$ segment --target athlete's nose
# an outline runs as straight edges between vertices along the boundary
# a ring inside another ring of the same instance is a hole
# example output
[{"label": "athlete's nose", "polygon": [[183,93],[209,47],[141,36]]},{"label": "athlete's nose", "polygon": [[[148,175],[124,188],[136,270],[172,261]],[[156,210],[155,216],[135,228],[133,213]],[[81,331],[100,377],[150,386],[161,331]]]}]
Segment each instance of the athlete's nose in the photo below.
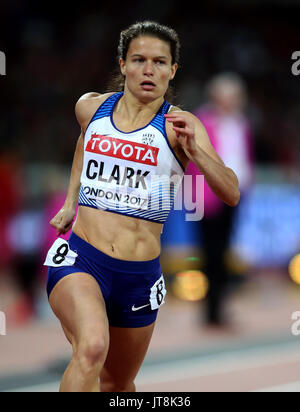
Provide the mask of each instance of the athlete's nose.
[{"label": "athlete's nose", "polygon": [[153,75],[153,69],[152,62],[150,61],[146,61],[144,68],[144,74],[149,76]]}]

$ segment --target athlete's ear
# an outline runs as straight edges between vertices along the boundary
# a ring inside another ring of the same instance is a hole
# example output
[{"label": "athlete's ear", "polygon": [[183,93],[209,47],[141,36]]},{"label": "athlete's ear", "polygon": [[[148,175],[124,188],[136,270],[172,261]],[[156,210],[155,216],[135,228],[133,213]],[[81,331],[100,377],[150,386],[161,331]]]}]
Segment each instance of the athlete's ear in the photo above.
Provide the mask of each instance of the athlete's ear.
[{"label": "athlete's ear", "polygon": [[119,62],[120,68],[122,75],[126,76],[126,61],[125,61],[121,58],[119,58]]},{"label": "athlete's ear", "polygon": [[175,76],[176,72],[178,68],[178,64],[176,63],[174,63],[171,67],[171,73],[170,80],[172,80]]}]

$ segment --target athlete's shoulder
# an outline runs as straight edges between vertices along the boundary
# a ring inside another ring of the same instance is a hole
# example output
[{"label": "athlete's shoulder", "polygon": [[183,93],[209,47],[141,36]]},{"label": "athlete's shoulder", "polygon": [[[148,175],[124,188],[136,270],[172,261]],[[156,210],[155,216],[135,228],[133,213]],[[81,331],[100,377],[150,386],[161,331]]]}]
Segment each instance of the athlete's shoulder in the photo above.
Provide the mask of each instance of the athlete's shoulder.
[{"label": "athlete's shoulder", "polygon": [[77,103],[82,102],[90,102],[102,100],[104,101],[106,99],[110,96],[114,94],[114,92],[104,93],[103,94],[96,92],[89,92],[84,94],[79,98]]},{"label": "athlete's shoulder", "polygon": [[193,119],[197,125],[198,124],[202,122],[192,113],[188,111],[184,110],[181,108],[177,106],[171,106],[169,113],[175,113],[184,117],[187,118]]},{"label": "athlete's shoulder", "polygon": [[171,105],[169,112],[169,113],[177,111],[180,111],[181,113],[182,109],[180,107]]},{"label": "athlete's shoulder", "polygon": [[75,107],[75,111],[76,117],[80,125],[85,128],[100,105],[110,96],[115,93],[106,93],[102,94],[95,92],[89,92],[84,94],[80,97],[76,103]]}]

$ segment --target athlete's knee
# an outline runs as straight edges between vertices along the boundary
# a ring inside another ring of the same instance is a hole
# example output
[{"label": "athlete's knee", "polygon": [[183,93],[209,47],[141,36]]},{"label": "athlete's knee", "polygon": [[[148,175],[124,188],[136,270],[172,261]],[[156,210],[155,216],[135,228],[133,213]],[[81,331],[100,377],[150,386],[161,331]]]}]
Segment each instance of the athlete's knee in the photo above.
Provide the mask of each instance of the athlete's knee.
[{"label": "athlete's knee", "polygon": [[85,338],[78,343],[77,350],[75,356],[78,362],[83,373],[88,373],[96,369],[101,369],[102,366],[106,358],[108,349],[108,344],[107,340],[103,337],[103,338],[96,336]]},{"label": "athlete's knee", "polygon": [[110,380],[105,380],[107,381],[100,381],[100,392],[136,392],[136,387],[134,382],[118,382]]}]

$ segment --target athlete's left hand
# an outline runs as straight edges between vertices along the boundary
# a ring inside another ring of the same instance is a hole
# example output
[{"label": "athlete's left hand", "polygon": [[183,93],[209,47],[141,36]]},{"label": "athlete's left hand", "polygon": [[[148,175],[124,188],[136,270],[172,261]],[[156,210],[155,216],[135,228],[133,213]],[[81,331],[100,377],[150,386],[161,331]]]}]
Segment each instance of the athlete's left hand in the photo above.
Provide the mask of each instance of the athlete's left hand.
[{"label": "athlete's left hand", "polygon": [[195,137],[195,123],[193,117],[190,113],[186,112],[181,112],[171,112],[164,115],[167,121],[173,123],[173,129],[176,133],[176,136],[183,149],[188,157],[192,159],[193,156],[197,149],[197,145]]}]

